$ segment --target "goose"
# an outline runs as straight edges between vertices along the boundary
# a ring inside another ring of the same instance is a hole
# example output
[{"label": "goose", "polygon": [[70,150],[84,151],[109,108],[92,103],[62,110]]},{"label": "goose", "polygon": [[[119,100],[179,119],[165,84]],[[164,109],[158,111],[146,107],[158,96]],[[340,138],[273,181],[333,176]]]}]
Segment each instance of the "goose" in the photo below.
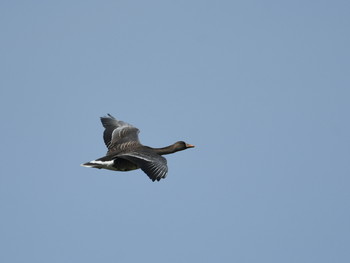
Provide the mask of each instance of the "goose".
[{"label": "goose", "polygon": [[100,118],[103,126],[105,129],[103,135],[104,142],[108,149],[107,154],[103,157],[83,164],[80,166],[102,169],[106,169],[116,171],[128,171],[135,170],[140,168],[152,181],[159,181],[167,176],[168,171],[167,160],[162,155],[169,154],[195,147],[194,145],[180,141],[168,146],[160,148],[154,148],[147,146],[141,144],[138,137],[139,129],[130,124],[120,120],[118,120],[110,114],[106,114],[108,115]]}]

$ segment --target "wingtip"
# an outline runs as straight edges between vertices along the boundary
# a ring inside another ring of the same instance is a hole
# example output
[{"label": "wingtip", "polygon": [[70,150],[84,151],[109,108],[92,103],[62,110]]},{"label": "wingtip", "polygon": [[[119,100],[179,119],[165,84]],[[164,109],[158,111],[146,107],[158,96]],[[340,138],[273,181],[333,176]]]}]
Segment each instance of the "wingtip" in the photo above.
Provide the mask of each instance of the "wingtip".
[{"label": "wingtip", "polygon": [[151,178],[151,177],[149,178],[153,181],[151,182],[157,182],[155,181],[159,182],[161,179],[165,179],[167,177],[167,173],[165,174],[157,177]]},{"label": "wingtip", "polygon": [[91,163],[89,162],[81,164],[80,165],[80,166],[85,167],[92,167]]},{"label": "wingtip", "polygon": [[115,117],[108,113],[104,116],[100,117],[101,121],[102,120],[107,118],[108,119],[117,119]]},{"label": "wingtip", "polygon": [[115,117],[108,113],[107,116],[108,116],[113,119],[115,119]]}]

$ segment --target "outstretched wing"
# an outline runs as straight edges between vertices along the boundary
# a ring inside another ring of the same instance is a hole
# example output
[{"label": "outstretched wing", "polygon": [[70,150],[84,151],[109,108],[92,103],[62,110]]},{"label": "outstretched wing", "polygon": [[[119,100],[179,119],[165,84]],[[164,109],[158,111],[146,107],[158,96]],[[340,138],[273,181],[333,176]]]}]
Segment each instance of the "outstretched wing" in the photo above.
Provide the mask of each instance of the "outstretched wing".
[{"label": "outstretched wing", "polygon": [[139,152],[129,152],[131,153],[127,153],[119,155],[118,154],[118,158],[122,158],[132,162],[139,166],[148,176],[152,181],[159,180],[166,177],[168,171],[167,162],[165,158],[155,153],[145,152],[147,153]]},{"label": "outstretched wing", "polygon": [[105,117],[101,117],[101,121],[103,126],[105,130],[103,135],[104,141],[108,149],[118,148],[118,145],[122,147],[122,144],[127,143],[140,143],[138,137],[139,129],[125,122],[116,119],[112,115],[108,114],[109,115]]}]

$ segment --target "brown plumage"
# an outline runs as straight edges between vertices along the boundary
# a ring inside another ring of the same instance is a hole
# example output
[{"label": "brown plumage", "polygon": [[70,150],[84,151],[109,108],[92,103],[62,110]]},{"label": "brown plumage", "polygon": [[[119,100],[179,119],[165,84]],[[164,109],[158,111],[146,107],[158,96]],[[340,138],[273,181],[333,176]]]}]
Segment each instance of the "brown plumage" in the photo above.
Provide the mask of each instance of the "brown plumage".
[{"label": "brown plumage", "polygon": [[180,141],[166,147],[160,148],[154,148],[142,145],[139,140],[138,136],[139,130],[135,127],[125,122],[116,119],[111,115],[109,113],[107,117],[101,117],[102,124],[105,129],[103,135],[104,141],[108,149],[106,156],[83,164],[81,166],[120,171],[130,171],[140,168],[145,172],[152,181],[159,180],[166,177],[168,172],[167,161],[162,155],[170,154],[179,151],[195,147],[193,145]]}]

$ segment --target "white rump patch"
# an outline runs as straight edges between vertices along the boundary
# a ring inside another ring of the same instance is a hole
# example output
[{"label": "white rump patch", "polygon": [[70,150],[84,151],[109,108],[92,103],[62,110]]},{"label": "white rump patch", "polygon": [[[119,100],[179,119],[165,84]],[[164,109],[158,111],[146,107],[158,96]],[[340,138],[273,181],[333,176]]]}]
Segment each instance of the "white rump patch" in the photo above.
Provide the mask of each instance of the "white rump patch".
[{"label": "white rump patch", "polygon": [[109,161],[104,161],[94,160],[89,162],[92,164],[99,164],[105,166],[109,166],[113,165],[114,161],[113,160]]},{"label": "white rump patch", "polygon": [[112,166],[114,162],[113,160],[109,161],[102,161],[98,160],[95,160],[91,161],[87,163],[81,164],[81,166],[85,167],[102,168],[115,170],[114,169]]}]

